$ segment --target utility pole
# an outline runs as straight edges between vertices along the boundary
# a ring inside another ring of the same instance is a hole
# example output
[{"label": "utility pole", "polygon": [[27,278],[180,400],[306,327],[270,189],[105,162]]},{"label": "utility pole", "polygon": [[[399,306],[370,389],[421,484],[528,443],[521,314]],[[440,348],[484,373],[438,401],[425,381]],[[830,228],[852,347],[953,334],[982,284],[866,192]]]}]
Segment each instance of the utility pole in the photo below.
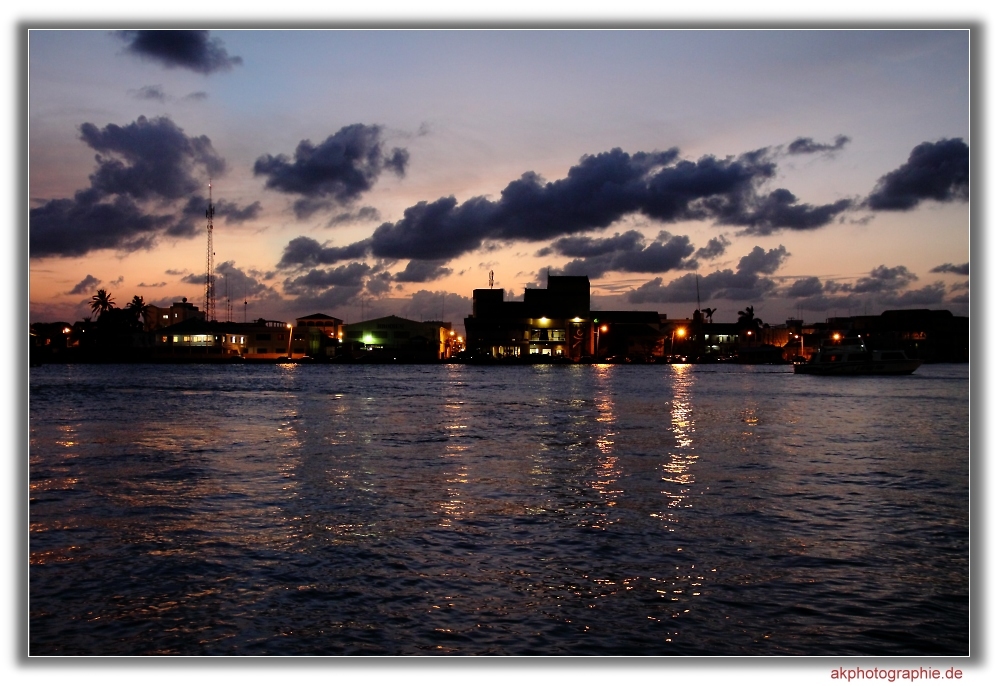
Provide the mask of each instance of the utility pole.
[{"label": "utility pole", "polygon": [[205,292],[204,305],[206,322],[216,321],[215,304],[214,271],[213,226],[214,207],[212,203],[212,185],[210,180],[209,185],[209,203],[206,212],[206,218],[208,219],[207,230],[207,244],[206,267]]}]

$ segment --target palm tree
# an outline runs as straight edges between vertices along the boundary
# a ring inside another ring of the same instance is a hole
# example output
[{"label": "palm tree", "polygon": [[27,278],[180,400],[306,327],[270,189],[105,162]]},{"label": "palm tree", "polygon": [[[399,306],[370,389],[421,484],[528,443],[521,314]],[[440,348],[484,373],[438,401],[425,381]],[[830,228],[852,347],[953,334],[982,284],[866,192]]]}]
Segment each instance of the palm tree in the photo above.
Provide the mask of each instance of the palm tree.
[{"label": "palm tree", "polygon": [[761,319],[755,317],[754,308],[753,306],[748,306],[745,310],[737,312],[739,316],[738,320],[739,326],[744,326],[750,328],[760,328],[763,323]]},{"label": "palm tree", "polygon": [[101,315],[115,308],[115,303],[110,294],[104,289],[99,289],[96,295],[92,297],[91,306],[92,312],[99,317]]},{"label": "palm tree", "polygon": [[144,315],[147,307],[142,296],[135,295],[129,304],[125,308],[137,323],[141,315]]},{"label": "palm tree", "polygon": [[713,314],[718,308],[705,308],[700,311],[708,318],[709,323],[713,323]]}]

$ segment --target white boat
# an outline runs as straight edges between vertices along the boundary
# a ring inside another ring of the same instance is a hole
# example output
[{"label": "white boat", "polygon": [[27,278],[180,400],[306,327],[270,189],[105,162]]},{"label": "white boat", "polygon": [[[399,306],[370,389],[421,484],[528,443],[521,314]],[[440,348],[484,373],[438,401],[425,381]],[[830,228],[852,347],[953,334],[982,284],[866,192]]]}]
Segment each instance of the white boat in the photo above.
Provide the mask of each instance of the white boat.
[{"label": "white boat", "polygon": [[923,363],[919,360],[909,359],[902,350],[874,351],[868,349],[861,337],[852,339],[833,338],[825,341],[818,351],[806,362],[796,363],[793,369],[794,373],[821,375],[902,375],[911,374]]}]

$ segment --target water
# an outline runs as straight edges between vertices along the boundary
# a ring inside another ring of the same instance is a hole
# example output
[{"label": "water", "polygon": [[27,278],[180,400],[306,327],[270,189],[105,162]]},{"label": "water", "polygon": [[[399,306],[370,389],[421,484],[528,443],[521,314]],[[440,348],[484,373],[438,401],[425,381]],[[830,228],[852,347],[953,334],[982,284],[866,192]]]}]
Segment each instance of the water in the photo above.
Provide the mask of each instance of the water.
[{"label": "water", "polygon": [[959,365],[924,366],[911,377],[827,378],[793,375],[788,367],[698,366],[50,366],[30,370],[30,649],[32,654],[184,654],[961,655],[969,653],[968,367]]}]

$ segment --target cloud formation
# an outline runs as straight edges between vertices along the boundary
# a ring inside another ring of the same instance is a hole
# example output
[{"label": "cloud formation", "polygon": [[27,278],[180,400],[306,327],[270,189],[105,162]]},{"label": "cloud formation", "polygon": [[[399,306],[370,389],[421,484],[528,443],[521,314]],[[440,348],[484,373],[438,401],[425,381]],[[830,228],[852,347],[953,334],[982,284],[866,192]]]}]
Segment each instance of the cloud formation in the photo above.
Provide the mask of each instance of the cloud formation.
[{"label": "cloud formation", "polygon": [[959,138],[941,140],[935,143],[925,142],[915,147],[904,164],[880,178],[874,190],[866,200],[866,205],[875,210],[911,210],[924,200],[932,200],[940,202],[967,201],[969,196],[969,169],[970,153],[969,146]]},{"label": "cloud formation", "polygon": [[445,260],[410,260],[404,270],[393,275],[393,279],[398,282],[423,283],[436,280],[448,276],[453,273],[453,270],[444,266]]},{"label": "cloud formation", "polygon": [[200,30],[130,30],[117,32],[117,36],[126,42],[125,50],[142,58],[157,62],[169,69],[182,68],[206,75],[216,72],[232,70],[233,66],[242,64],[242,58],[229,55],[220,38],[211,38],[208,31]]},{"label": "cloud formation", "polygon": [[806,277],[797,280],[781,294],[787,297],[798,299],[795,305],[806,310],[817,311],[832,309],[858,309],[866,304],[873,304],[890,308],[920,307],[942,303],[946,290],[942,281],[913,290],[905,290],[919,278],[903,265],[891,267],[880,265],[850,284],[830,280],[823,284],[818,277]]},{"label": "cloud formation", "polygon": [[285,248],[282,257],[277,266],[280,269],[306,268],[321,265],[329,265],[344,261],[362,258],[368,253],[370,246],[370,240],[366,239],[343,247],[328,246],[308,237],[301,236],[291,240]]},{"label": "cloud formation", "polygon": [[699,291],[701,300],[722,299],[748,301],[761,298],[776,291],[778,284],[766,275],[773,274],[790,255],[782,245],[768,251],[758,246],[740,260],[736,270],[719,270],[702,277],[688,273],[664,285],[662,277],[657,277],[628,293],[627,298],[630,303],[675,303],[696,302]]},{"label": "cloud formation", "polygon": [[99,285],[102,281],[87,273],[86,277],[77,284],[71,290],[67,292],[67,295],[78,295],[90,293],[93,288]]},{"label": "cloud formation", "polygon": [[260,156],[254,164],[253,174],[266,177],[266,187],[283,193],[300,196],[292,205],[297,217],[306,218],[320,210],[349,205],[370,189],[385,170],[404,176],[410,153],[401,148],[393,148],[387,155],[383,151],[382,130],[380,126],[354,124],[342,128],[318,145],[303,139],[296,148],[293,159],[284,154]]},{"label": "cloud formation", "polygon": [[950,273],[960,275],[969,275],[970,271],[970,262],[963,263],[965,264],[956,265],[949,263],[945,263],[934,267],[929,271],[932,273]]},{"label": "cloud formation", "polygon": [[129,92],[137,99],[142,100],[152,100],[165,103],[166,97],[165,93],[160,85],[151,85],[149,86],[145,86],[137,90]]},{"label": "cloud formation", "polygon": [[549,183],[531,171],[506,186],[496,201],[477,196],[459,204],[453,195],[406,208],[400,221],[380,225],[372,236],[372,255],[390,259],[450,259],[483,246],[484,241],[542,241],[605,228],[629,214],[639,213],[661,222],[711,220],[718,224],[745,226],[746,232],[764,235],[783,229],[807,230],[824,226],[852,205],[848,199],[817,207],[800,201],[784,188],[761,196],[760,186],[775,175],[775,165],[762,150],[722,159],[707,155],[695,162],[681,159],[677,150],[629,154],[617,149],[583,157],[565,178]]},{"label": "cloud formation", "polygon": [[791,142],[787,148],[787,152],[792,155],[799,154],[811,154],[819,152],[834,152],[843,149],[851,139],[847,136],[841,134],[836,136],[832,144],[824,144],[815,142],[811,137],[800,137]]},{"label": "cloud formation", "polygon": [[570,236],[559,239],[550,246],[549,250],[575,259],[560,268],[543,269],[538,278],[546,272],[557,275],[585,275],[595,279],[611,271],[634,273],[656,273],[693,266],[687,259],[694,251],[688,236],[674,236],[664,230],[647,246],[644,237],[640,232],[632,230],[612,237],[599,239],[586,236]]},{"label": "cloud formation", "polygon": [[[30,210],[30,230],[29,249],[31,257],[62,256],[79,256],[100,248],[130,251],[152,248],[160,234],[176,237],[190,236],[199,230],[207,200],[195,193],[205,185],[201,177],[222,175],[226,168],[225,160],[216,152],[208,136],[189,136],[168,117],[140,118],[125,126],[110,124],[102,128],[88,122],[80,126],[81,139],[95,151],[96,168],[90,176],[90,186],[76,192],[72,199],[55,199]],[[219,204],[227,216],[252,217],[259,213],[259,205],[241,208],[220,199]],[[178,211],[169,209],[182,199],[189,199]]]}]

